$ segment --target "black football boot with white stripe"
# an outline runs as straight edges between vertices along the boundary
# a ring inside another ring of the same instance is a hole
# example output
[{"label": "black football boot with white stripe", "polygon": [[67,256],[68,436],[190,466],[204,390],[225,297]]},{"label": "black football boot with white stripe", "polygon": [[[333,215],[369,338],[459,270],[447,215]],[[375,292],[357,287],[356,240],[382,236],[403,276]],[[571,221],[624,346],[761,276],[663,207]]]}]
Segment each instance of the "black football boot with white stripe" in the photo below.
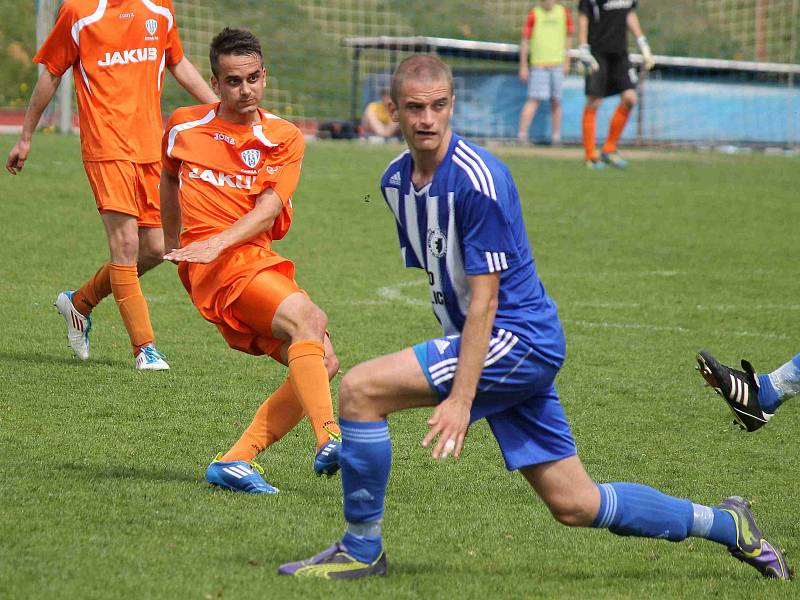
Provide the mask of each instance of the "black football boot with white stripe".
[{"label": "black football boot with white stripe", "polygon": [[745,360],[741,361],[743,371],[736,370],[720,363],[708,352],[702,351],[697,356],[698,370],[708,384],[721,396],[725,399],[734,416],[736,423],[749,432],[755,431],[767,423],[773,415],[763,411],[760,405],[758,396],[759,392],[758,378],[751,364]]}]

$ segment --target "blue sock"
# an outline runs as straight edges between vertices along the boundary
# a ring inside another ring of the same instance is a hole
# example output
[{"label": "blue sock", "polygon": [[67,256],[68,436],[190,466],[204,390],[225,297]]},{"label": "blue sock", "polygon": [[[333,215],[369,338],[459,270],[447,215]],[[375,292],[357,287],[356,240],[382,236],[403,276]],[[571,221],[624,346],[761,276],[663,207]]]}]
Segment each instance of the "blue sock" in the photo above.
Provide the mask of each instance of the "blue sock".
[{"label": "blue sock", "polygon": [[391,467],[391,446],[387,422],[384,420],[376,422],[359,422],[340,419],[339,423],[342,434],[342,446],[340,458],[344,501],[344,515],[349,527],[342,540],[351,555],[361,562],[371,563],[380,556],[382,549],[380,529],[384,508],[384,500]]},{"label": "blue sock", "polygon": [[708,507],[700,505],[693,505],[694,511],[694,523],[690,535],[707,539],[721,544],[729,548],[737,547],[737,532],[735,522],[731,514],[721,509],[713,507]]},{"label": "blue sock", "polygon": [[601,496],[600,509],[592,527],[605,528],[618,535],[667,539],[671,541],[680,541],[688,537],[693,521],[693,512],[692,503],[688,500],[668,496],[650,487],[638,484],[625,482],[602,484],[598,485]]},{"label": "blue sock", "polygon": [[681,541],[690,536],[703,538],[720,543],[728,547],[735,547],[737,538],[735,525],[732,516],[723,510],[695,504],[688,500],[672,497],[647,486],[631,483],[610,483],[598,485],[601,496],[601,502],[598,514],[592,526],[598,528],[606,528],[618,535],[667,539],[671,541]]},{"label": "blue sock", "polygon": [[772,415],[781,403],[778,392],[773,385],[768,374],[758,375],[759,388],[758,397],[759,403],[763,411]]},{"label": "blue sock", "polygon": [[773,414],[784,401],[800,393],[800,353],[790,361],[768,375],[759,375],[759,402],[763,410],[768,413]]}]

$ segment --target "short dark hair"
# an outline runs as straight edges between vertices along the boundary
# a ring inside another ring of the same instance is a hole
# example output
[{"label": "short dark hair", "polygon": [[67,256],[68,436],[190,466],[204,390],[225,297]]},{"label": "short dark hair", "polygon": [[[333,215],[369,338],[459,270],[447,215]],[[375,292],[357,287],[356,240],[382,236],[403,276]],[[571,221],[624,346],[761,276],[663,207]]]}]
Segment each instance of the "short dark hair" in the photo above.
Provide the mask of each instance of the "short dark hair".
[{"label": "short dark hair", "polygon": [[428,54],[414,54],[403,60],[397,67],[392,77],[391,84],[391,98],[395,105],[398,105],[402,86],[406,79],[435,81],[443,79],[447,81],[452,95],[454,89],[452,73],[449,66],[436,56]]},{"label": "short dark hair", "polygon": [[211,42],[209,55],[212,72],[216,78],[218,73],[220,55],[232,55],[245,56],[249,55],[258,56],[263,64],[263,56],[260,42],[257,37],[247,30],[227,27],[218,33]]}]

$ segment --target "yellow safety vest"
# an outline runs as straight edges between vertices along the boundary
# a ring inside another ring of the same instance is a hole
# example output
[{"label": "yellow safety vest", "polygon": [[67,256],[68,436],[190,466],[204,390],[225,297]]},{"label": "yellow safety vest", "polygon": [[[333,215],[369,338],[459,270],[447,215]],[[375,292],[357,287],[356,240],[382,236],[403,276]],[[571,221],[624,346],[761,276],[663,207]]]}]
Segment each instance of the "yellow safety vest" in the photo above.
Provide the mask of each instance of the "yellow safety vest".
[{"label": "yellow safety vest", "polygon": [[535,19],[530,45],[529,65],[534,66],[546,66],[564,63],[565,57],[567,34],[567,20],[565,7],[557,3],[550,11],[546,11],[540,6],[534,7]]}]

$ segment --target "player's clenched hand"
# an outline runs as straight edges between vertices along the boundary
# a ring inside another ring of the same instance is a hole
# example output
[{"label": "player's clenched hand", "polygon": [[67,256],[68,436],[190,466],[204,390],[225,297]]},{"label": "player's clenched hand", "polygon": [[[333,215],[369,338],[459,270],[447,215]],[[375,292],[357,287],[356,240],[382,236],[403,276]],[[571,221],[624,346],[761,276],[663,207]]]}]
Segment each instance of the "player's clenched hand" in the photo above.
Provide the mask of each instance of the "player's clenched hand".
[{"label": "player's clenched hand", "polygon": [[518,74],[520,80],[525,84],[528,80],[529,74],[529,70],[525,67],[520,66]]},{"label": "player's clenched hand", "polygon": [[6,164],[6,169],[13,175],[15,175],[21,171],[28,156],[30,148],[30,142],[19,139],[10,152]]},{"label": "player's clenched hand", "polygon": [[437,406],[428,422],[430,429],[421,444],[426,448],[438,437],[431,455],[435,459],[446,459],[451,453],[454,457],[458,458],[464,445],[464,441],[469,425],[471,404],[455,397],[448,397]]},{"label": "player's clenched hand", "polygon": [[177,248],[164,255],[164,259],[169,261],[176,262],[209,263],[216,259],[225,248],[225,245],[215,237],[214,237],[192,243],[182,248]]}]

